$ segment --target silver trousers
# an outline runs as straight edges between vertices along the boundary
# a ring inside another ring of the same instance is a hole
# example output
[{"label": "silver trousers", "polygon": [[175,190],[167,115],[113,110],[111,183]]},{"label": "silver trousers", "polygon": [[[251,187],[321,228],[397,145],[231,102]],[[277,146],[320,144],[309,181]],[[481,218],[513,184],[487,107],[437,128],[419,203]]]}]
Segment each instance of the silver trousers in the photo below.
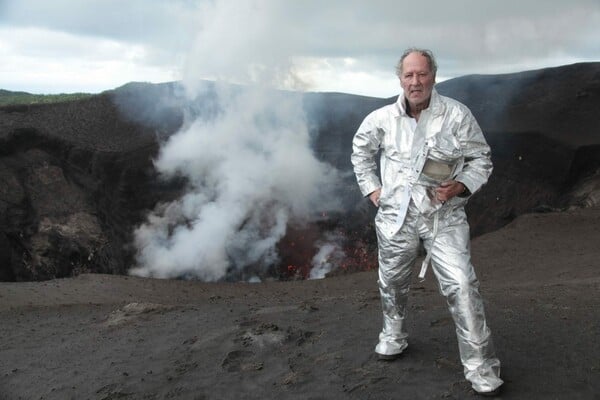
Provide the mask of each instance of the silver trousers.
[{"label": "silver trousers", "polygon": [[383,326],[375,352],[384,355],[400,354],[408,346],[405,322],[407,310],[407,302],[413,265],[417,256],[420,238],[426,250],[431,254],[431,265],[438,282],[440,292],[446,299],[448,307],[455,324],[460,356],[466,378],[477,392],[493,391],[504,382],[500,379],[500,361],[496,356],[491,337],[491,332],[486,323],[483,301],[479,291],[479,283],[471,263],[469,229],[466,216],[463,208],[443,213],[440,219],[437,235],[432,243],[433,218],[424,218],[411,200],[404,223],[399,231],[390,228],[393,224],[381,209],[376,218],[376,224],[379,252],[379,285],[383,315]]}]

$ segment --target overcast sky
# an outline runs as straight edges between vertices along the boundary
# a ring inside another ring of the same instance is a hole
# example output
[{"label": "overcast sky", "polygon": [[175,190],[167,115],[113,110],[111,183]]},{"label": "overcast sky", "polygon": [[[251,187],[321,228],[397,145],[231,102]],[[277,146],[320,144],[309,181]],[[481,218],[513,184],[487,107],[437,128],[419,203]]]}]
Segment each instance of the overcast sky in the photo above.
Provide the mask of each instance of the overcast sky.
[{"label": "overcast sky", "polygon": [[507,73],[586,61],[600,61],[600,0],[465,0],[420,2],[399,0],[51,0],[0,0],[0,88],[40,93],[96,92],[117,87],[131,81],[161,82],[178,80],[221,79],[243,83],[261,81],[283,88],[317,91],[333,91],[388,97],[399,93],[394,70],[399,55],[405,47],[416,46],[432,49],[439,60],[438,80],[475,73],[480,74]]}]

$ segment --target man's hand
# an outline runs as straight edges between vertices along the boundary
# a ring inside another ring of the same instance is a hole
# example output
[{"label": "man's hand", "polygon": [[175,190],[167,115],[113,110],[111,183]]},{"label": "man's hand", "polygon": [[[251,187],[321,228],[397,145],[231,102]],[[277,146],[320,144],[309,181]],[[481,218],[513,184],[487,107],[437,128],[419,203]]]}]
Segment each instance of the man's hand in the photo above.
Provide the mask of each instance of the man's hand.
[{"label": "man's hand", "polygon": [[379,207],[379,201],[381,193],[381,188],[377,189],[368,195],[369,198],[373,204],[377,207]]},{"label": "man's hand", "polygon": [[466,188],[463,183],[452,180],[446,181],[441,183],[439,187],[435,189],[437,199],[442,202],[445,202],[458,195],[464,192]]}]

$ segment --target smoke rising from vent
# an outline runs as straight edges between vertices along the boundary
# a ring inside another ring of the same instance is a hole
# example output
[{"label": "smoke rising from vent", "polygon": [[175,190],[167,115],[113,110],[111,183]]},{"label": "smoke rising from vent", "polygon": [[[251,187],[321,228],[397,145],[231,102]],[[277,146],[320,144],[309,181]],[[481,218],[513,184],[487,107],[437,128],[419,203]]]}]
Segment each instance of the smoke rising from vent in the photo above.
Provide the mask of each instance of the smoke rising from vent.
[{"label": "smoke rising from vent", "polygon": [[320,247],[312,260],[312,268],[309,275],[309,279],[322,279],[330,272],[335,269],[337,265],[341,263],[346,259],[346,255],[339,243],[343,243],[343,238],[336,238],[333,233],[326,235],[325,240],[316,244]]},{"label": "smoke rising from vent", "polygon": [[221,80],[233,83],[262,85],[284,89],[308,90],[309,83],[300,78],[295,63],[299,62],[298,57],[305,49],[305,36],[298,26],[280,24],[294,8],[291,3],[274,0],[253,0],[249,1],[220,0],[213,2],[206,2],[201,5],[198,21],[200,31],[187,57],[187,62],[183,70],[185,84],[194,96],[201,89],[202,83],[200,79]]},{"label": "smoke rising from vent", "polygon": [[[257,27],[265,22],[264,18],[251,18],[237,3],[220,1],[203,16],[203,28],[189,61],[187,79],[184,83],[190,98],[207,98],[200,82],[203,72],[232,80],[244,80],[229,74],[234,70],[246,72],[244,78],[255,84],[241,87],[220,83],[215,84],[216,111],[210,116],[189,121],[164,144],[155,163],[157,169],[166,177],[184,176],[188,183],[188,192],[175,202],[157,206],[135,233],[135,243],[138,249],[137,266],[130,271],[134,275],[164,278],[183,277],[214,281],[235,276],[253,280],[280,260],[276,245],[285,234],[289,224],[301,224],[339,206],[333,195],[338,178],[336,170],[316,159],[310,148],[310,140],[302,105],[302,96],[296,93],[278,91],[271,88],[295,82],[288,58],[284,57],[261,60],[247,50],[241,51],[246,43],[236,42],[248,36],[234,25],[227,25],[236,32],[223,36],[218,35],[222,28],[217,22],[229,11],[229,20],[243,17],[259,25],[250,27],[250,37],[258,48],[266,38]],[[259,64],[266,60],[271,64]]]}]

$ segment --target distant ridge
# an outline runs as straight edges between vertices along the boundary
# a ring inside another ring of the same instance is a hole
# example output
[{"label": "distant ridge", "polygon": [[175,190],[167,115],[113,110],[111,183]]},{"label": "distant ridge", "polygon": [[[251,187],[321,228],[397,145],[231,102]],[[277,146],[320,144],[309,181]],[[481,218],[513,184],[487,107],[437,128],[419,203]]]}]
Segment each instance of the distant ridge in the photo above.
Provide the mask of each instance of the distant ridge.
[{"label": "distant ridge", "polygon": [[21,91],[9,91],[4,89],[0,89],[0,106],[15,105],[20,105],[43,104],[54,103],[78,100],[89,97],[94,95],[88,93],[82,93],[42,94],[33,94]]},{"label": "distant ridge", "polygon": [[[125,273],[133,261],[132,231],[158,203],[170,201],[181,196],[185,182],[160,180],[153,164],[162,143],[181,128],[187,117],[211,116],[221,108],[214,91],[206,90],[194,100],[187,99],[179,82],[157,84],[133,82],[115,89],[70,101],[51,96],[53,102],[0,106],[0,221],[0,280],[40,280],[68,276],[81,272]],[[566,66],[503,75],[469,75],[437,84],[438,91],[465,103],[475,114],[492,148],[494,171],[488,184],[469,201],[467,211],[474,236],[498,229],[522,214],[594,205],[598,194],[594,190],[600,177],[600,63],[581,63]],[[292,96],[300,96],[310,136],[311,148],[319,159],[342,172],[338,196],[344,209],[306,229],[318,229],[324,225],[340,230],[355,249],[361,242],[366,255],[374,256],[373,209],[358,191],[350,162],[353,135],[363,118],[372,111],[395,100],[331,92],[285,92]],[[24,93],[0,91],[0,98]],[[209,89],[215,82],[205,82]]]}]

